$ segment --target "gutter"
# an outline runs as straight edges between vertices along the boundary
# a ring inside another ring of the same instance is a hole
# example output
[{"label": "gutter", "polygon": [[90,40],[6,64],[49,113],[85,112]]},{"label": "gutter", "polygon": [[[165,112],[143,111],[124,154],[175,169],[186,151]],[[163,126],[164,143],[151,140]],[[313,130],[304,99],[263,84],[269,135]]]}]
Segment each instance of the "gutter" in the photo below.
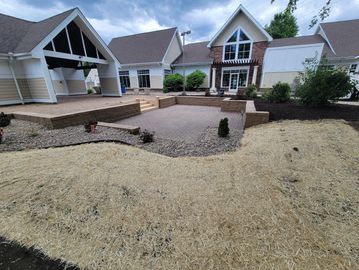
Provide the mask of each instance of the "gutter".
[{"label": "gutter", "polygon": [[24,105],[24,100],[18,84],[18,81],[17,81],[15,73],[12,65],[14,58],[14,54],[12,53],[8,53],[9,59],[9,68],[14,80],[17,91],[22,104]]},{"label": "gutter", "polygon": [[190,66],[205,65],[211,65],[213,64],[213,60],[212,62],[200,62],[186,63],[182,63],[172,64],[171,66],[175,67],[186,66]]},{"label": "gutter", "polygon": [[136,66],[140,66],[155,65],[160,65],[161,67],[162,63],[160,62],[148,62],[146,63],[134,63],[126,64],[122,64],[122,67],[127,67]]}]

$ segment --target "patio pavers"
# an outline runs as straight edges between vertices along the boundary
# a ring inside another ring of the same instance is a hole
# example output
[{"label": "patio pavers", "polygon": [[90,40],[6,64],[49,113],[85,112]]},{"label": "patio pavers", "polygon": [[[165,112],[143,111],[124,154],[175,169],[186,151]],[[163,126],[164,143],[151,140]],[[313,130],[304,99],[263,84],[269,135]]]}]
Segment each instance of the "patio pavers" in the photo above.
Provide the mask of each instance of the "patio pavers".
[{"label": "patio pavers", "polygon": [[195,142],[208,127],[218,127],[220,119],[227,117],[229,120],[229,125],[230,129],[242,130],[243,126],[242,116],[238,113],[221,112],[219,107],[196,106],[184,105],[175,105],[167,108],[156,110],[116,122],[116,123],[135,126],[139,126],[142,130],[146,129],[155,132],[155,136],[175,140],[183,140],[189,142]]}]

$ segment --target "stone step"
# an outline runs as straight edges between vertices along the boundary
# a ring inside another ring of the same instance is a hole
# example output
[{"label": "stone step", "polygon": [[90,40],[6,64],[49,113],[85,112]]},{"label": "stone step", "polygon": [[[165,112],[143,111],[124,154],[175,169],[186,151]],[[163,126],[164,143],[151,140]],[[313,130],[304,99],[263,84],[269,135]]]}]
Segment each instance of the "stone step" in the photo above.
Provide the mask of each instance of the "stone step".
[{"label": "stone step", "polygon": [[152,107],[148,107],[143,109],[141,107],[141,113],[152,111],[158,109],[154,106],[150,106]]},{"label": "stone step", "polygon": [[140,106],[141,110],[146,108],[153,107],[155,107],[151,104],[150,103],[146,104],[141,104]]},{"label": "stone step", "polygon": [[136,126],[125,125],[121,124],[112,123],[104,122],[98,122],[98,126],[113,128],[121,130],[126,131],[132,134],[138,134],[140,130],[140,127]]}]

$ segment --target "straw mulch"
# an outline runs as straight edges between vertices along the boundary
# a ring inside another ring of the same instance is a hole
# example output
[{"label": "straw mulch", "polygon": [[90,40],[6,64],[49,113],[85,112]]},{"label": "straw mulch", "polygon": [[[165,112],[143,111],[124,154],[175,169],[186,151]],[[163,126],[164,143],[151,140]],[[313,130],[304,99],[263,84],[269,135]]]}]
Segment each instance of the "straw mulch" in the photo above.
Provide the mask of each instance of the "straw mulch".
[{"label": "straw mulch", "polygon": [[97,144],[53,149],[6,153],[0,155],[0,235],[28,246],[34,245],[44,251],[49,257],[59,258],[87,269],[310,269],[358,269],[359,259],[358,216],[359,201],[359,133],[344,121],[287,121],[267,124],[246,130],[240,149],[233,153],[201,158],[171,158],[151,153],[132,147],[113,144]]}]

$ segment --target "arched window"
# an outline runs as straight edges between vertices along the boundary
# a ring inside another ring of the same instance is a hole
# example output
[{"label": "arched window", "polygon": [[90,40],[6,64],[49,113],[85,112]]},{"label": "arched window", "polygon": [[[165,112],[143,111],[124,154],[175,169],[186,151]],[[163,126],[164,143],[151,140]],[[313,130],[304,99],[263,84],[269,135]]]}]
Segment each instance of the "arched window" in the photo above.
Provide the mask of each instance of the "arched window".
[{"label": "arched window", "polygon": [[223,57],[224,61],[229,60],[236,60],[249,59],[251,55],[251,52],[252,42],[246,34],[241,29],[237,29],[227,41],[224,46],[224,53]]}]

